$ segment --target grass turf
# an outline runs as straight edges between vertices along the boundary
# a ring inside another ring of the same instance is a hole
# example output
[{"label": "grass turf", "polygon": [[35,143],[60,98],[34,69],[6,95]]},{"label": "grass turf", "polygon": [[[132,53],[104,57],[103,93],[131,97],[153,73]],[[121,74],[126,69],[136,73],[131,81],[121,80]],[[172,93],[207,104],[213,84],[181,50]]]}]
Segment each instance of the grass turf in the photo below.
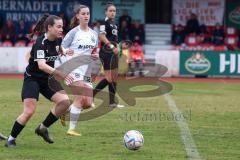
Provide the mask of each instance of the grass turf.
[{"label": "grass turf", "polygon": [[[101,117],[87,121],[79,121],[77,130],[81,131],[82,137],[70,137],[66,135],[67,128],[61,126],[59,122],[53,125],[49,130],[51,135],[54,139],[55,143],[51,145],[47,144],[39,137],[34,134],[34,130],[41,121],[45,118],[53,104],[41,97],[36,112],[17,139],[17,149],[8,149],[3,146],[5,142],[0,142],[0,160],[38,160],[49,159],[67,160],[65,159],[112,160],[118,159],[125,160],[134,160],[139,159],[148,160],[171,159],[188,159],[186,152],[180,136],[180,130],[176,122],[172,115],[168,105],[163,96],[149,98],[138,98],[136,106],[120,109],[116,109],[109,113]],[[239,98],[240,88],[240,84],[189,83],[172,83],[174,89],[170,94],[175,101],[178,107],[184,114],[197,147],[200,155],[202,159],[220,160],[225,159],[240,159],[240,142],[240,103]],[[20,97],[22,80],[6,80],[0,80],[0,104],[1,108],[0,117],[0,133],[9,134],[13,123],[16,118],[22,111],[22,103]],[[129,151],[123,145],[122,140],[125,132],[134,129],[140,130],[143,134],[145,139],[145,144],[139,151]]]}]

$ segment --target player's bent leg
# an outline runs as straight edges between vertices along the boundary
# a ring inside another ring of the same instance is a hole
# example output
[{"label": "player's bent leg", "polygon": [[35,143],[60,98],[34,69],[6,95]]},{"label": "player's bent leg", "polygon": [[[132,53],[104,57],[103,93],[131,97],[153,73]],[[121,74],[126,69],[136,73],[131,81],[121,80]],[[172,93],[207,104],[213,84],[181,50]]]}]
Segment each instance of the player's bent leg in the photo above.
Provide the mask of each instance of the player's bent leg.
[{"label": "player's bent leg", "polygon": [[53,96],[51,100],[56,103],[56,106],[52,109],[52,113],[58,117],[60,117],[60,121],[63,126],[66,126],[65,117],[66,112],[71,108],[69,108],[71,104],[71,103],[68,97],[65,93],[64,91],[59,91],[61,92],[58,92],[54,95]]},{"label": "player's bent leg", "polygon": [[50,112],[49,114],[41,124],[36,128],[35,133],[40,136],[48,143],[54,143],[54,141],[49,137],[48,130],[49,127],[58,120],[59,116],[65,113],[68,108],[69,108],[70,102],[67,95],[59,92],[56,92],[51,98],[51,100],[57,104]]},{"label": "player's bent leg", "polygon": [[78,120],[81,112],[83,108],[82,109],[83,103],[83,94],[85,94],[85,90],[86,91],[89,89],[85,88],[84,82],[81,80],[77,81],[76,81],[70,85],[75,86],[76,86],[76,89],[81,91],[79,92],[74,92],[74,100],[71,106],[70,107],[70,113],[69,128],[67,132],[68,135],[75,136],[80,136],[82,135],[75,130],[77,125]]},{"label": "player's bent leg", "polygon": [[68,135],[75,136],[80,136],[82,135],[75,130],[76,128],[79,117],[82,110],[82,105],[83,99],[82,95],[75,95],[74,101],[70,107],[70,113],[69,128],[67,132]]},{"label": "player's bent leg", "polygon": [[85,89],[83,95],[83,105],[82,103],[83,109],[87,109],[93,107],[94,109],[95,105],[93,102],[93,91],[92,84],[90,83],[84,83],[84,87]]},{"label": "player's bent leg", "polygon": [[59,117],[65,113],[66,113],[66,112],[69,108],[71,104],[71,103],[68,96],[67,95],[64,91],[61,91],[56,93],[52,96],[51,100],[56,103],[56,106],[52,109],[52,113],[58,117]]},{"label": "player's bent leg", "polygon": [[36,109],[37,105],[37,100],[33,98],[27,98],[23,100],[24,104],[24,108],[23,112],[17,119],[14,124],[10,134],[5,145],[5,147],[11,148],[15,148],[16,146],[16,142],[15,142],[17,137],[20,133],[21,132],[25,125],[32,116],[34,113]]},{"label": "player's bent leg", "polygon": [[[86,109],[91,108],[93,104],[93,98],[88,96],[84,96],[83,99],[83,106],[82,104],[83,107],[81,108]],[[95,106],[94,105],[94,107],[95,107]]]},{"label": "player's bent leg", "polygon": [[36,109],[37,105],[37,100],[33,98],[26,98],[26,100],[25,98],[23,102],[24,104],[24,108],[23,112],[17,119],[17,120],[20,124],[25,125],[27,123],[34,113]]},{"label": "player's bent leg", "polygon": [[122,108],[126,106],[118,104],[117,104],[115,100],[115,96],[117,89],[117,83],[118,73],[118,69],[116,68],[117,69],[109,70],[105,71],[105,75],[107,80],[108,80],[109,86],[109,107],[113,107],[113,108],[117,107],[118,108]]}]

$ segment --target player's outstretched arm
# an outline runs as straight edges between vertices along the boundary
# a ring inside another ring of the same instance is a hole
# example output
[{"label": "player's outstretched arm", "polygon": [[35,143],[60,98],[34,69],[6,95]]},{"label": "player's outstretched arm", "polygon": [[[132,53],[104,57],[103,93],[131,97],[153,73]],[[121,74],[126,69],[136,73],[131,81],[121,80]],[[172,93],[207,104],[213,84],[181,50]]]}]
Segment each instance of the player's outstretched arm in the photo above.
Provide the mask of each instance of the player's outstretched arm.
[{"label": "player's outstretched arm", "polygon": [[37,61],[39,69],[51,75],[57,80],[65,80],[69,83],[73,82],[73,78],[71,76],[64,73],[52,67],[47,64],[46,65],[46,60],[44,59],[39,60]]}]

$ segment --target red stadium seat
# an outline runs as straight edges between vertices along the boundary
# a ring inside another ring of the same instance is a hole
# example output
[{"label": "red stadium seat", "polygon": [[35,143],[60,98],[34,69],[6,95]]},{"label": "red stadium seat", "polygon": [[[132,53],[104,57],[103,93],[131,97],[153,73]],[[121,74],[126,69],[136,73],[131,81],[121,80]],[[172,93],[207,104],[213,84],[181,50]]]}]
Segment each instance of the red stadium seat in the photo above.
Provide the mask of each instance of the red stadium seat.
[{"label": "red stadium seat", "polygon": [[227,27],[226,30],[226,36],[237,36],[237,29],[232,27]]},{"label": "red stadium seat", "polygon": [[237,49],[238,45],[238,37],[236,36],[227,36],[225,39],[225,45],[231,50]]},{"label": "red stadium seat", "polygon": [[207,26],[207,32],[211,34],[214,32],[215,28],[214,26]]},{"label": "red stadium seat", "polygon": [[3,42],[1,46],[4,47],[12,47],[13,45],[13,43],[11,41],[7,40]]},{"label": "red stadium seat", "polygon": [[33,45],[35,42],[34,41],[30,41],[27,45],[29,47],[33,46]]},{"label": "red stadium seat", "polygon": [[200,43],[203,43],[205,38],[206,38],[206,35],[205,34],[201,34],[200,33],[199,38]]},{"label": "red stadium seat", "polygon": [[226,49],[224,45],[217,45],[219,46],[214,46],[214,51],[225,51]]},{"label": "red stadium seat", "polygon": [[186,45],[189,46],[193,47],[197,47],[197,46],[199,43],[197,36],[195,34],[191,34],[187,36],[185,40]]},{"label": "red stadium seat", "polygon": [[20,40],[16,42],[14,46],[17,47],[25,47],[26,45],[26,41],[22,40]]}]

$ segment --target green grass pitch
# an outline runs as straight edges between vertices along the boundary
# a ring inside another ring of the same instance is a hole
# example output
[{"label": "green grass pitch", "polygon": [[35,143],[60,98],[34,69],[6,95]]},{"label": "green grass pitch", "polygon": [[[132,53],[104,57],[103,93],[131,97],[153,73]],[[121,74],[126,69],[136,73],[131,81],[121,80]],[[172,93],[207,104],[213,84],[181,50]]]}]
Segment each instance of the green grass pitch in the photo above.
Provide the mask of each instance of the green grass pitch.
[{"label": "green grass pitch", "polygon": [[[5,142],[0,141],[0,160],[87,160],[159,160],[163,159],[170,160],[183,160],[188,159],[186,151],[180,135],[180,129],[176,122],[178,120],[173,118],[167,102],[163,96],[148,98],[141,98],[137,99],[137,104],[133,107],[128,107],[121,109],[115,109],[111,112],[101,117],[87,121],[79,121],[77,130],[82,133],[82,137],[70,137],[66,135],[67,127],[62,127],[59,121],[49,129],[50,135],[54,138],[55,143],[50,145],[45,143],[42,139],[34,134],[34,130],[41,121],[45,118],[53,104],[41,97],[36,112],[17,139],[17,148],[13,149],[8,149],[3,146]],[[201,159],[218,160],[240,160],[240,84],[206,83],[176,83],[173,84],[173,90],[169,93],[175,101],[178,108],[183,113],[200,155]],[[22,112],[22,103],[20,97],[22,82],[21,80],[2,79],[0,82],[0,131],[8,136],[15,118]],[[127,150],[122,143],[124,133],[131,129],[141,130],[145,139],[145,144],[140,150],[136,151]],[[136,88],[141,90],[146,88]]]}]

